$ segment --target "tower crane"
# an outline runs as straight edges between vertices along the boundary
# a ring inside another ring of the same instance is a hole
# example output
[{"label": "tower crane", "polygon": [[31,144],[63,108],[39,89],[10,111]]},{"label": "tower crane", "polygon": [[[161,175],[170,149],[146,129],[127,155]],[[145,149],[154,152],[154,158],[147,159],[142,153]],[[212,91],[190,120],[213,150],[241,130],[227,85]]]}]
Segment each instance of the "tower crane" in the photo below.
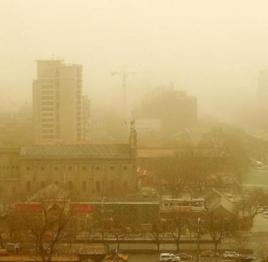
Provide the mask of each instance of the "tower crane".
[{"label": "tower crane", "polygon": [[138,72],[127,71],[125,67],[123,67],[122,70],[118,71],[115,71],[111,72],[111,76],[117,76],[121,77],[121,81],[122,95],[122,109],[125,114],[127,113],[127,81],[129,76],[131,75],[138,74]]}]

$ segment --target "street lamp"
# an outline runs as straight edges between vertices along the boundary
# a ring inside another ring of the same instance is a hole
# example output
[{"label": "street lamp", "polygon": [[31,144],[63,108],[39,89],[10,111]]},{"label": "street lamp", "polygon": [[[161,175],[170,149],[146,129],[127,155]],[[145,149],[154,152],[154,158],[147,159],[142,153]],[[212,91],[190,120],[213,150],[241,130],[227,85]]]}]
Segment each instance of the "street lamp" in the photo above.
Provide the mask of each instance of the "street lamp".
[{"label": "street lamp", "polygon": [[200,221],[201,221],[200,217],[198,217],[197,222],[197,262],[199,262],[200,245]]}]

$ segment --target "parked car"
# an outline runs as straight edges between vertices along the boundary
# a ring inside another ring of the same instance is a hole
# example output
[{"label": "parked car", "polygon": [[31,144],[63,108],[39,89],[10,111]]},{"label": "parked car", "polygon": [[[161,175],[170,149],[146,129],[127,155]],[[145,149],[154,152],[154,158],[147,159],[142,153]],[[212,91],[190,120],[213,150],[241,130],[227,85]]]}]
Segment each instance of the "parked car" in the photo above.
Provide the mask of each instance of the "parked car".
[{"label": "parked car", "polygon": [[178,262],[182,261],[179,259],[181,258],[173,254],[169,253],[161,253],[159,259],[160,262]]},{"label": "parked car", "polygon": [[215,257],[219,256],[219,253],[217,253],[211,250],[205,250],[201,252],[200,255],[202,257]]},{"label": "parked car", "polygon": [[256,257],[252,255],[240,255],[238,261],[243,262],[250,262],[256,259]]},{"label": "parked car", "polygon": [[240,254],[238,252],[234,251],[225,251],[222,256],[223,256],[224,259],[236,259],[240,257]]},{"label": "parked car", "polygon": [[265,211],[262,213],[264,218],[267,219],[268,217],[268,211]]},{"label": "parked car", "polygon": [[185,253],[180,253],[175,255],[177,256],[182,260],[192,260],[192,255]]}]

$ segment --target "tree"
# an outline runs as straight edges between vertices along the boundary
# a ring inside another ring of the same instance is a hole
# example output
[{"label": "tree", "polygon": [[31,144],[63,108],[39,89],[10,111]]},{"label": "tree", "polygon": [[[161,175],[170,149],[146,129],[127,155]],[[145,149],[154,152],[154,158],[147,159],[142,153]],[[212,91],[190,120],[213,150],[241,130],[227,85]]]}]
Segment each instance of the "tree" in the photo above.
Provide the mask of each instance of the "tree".
[{"label": "tree", "polygon": [[200,142],[199,147],[204,148],[209,148],[212,154],[216,157],[221,160],[218,166],[221,170],[220,171],[230,171],[235,173],[240,182],[244,174],[248,171],[249,165],[249,153],[246,148],[246,139],[243,132],[239,130],[233,129],[213,128],[208,132],[204,134]]},{"label": "tree", "polygon": [[216,253],[217,252],[218,246],[218,244],[222,239],[224,235],[225,229],[225,222],[223,217],[219,217],[217,216],[212,212],[208,212],[208,213],[205,220],[205,230],[208,232],[212,239],[214,243],[214,248]]},{"label": "tree", "polygon": [[154,223],[152,226],[152,230],[151,232],[154,239],[156,243],[158,253],[160,250],[161,234],[161,227],[159,223]]},{"label": "tree", "polygon": [[239,229],[239,219],[237,215],[238,214],[233,214],[226,212],[210,211],[208,210],[205,215],[202,224],[204,232],[209,234],[212,239],[214,243],[214,248],[216,253],[218,249],[218,244],[223,240],[225,235],[230,235],[235,236],[237,233]]},{"label": "tree", "polygon": [[251,221],[253,220],[256,215],[260,212],[261,205],[263,205],[267,198],[267,193],[260,189],[257,189],[244,195],[242,202],[242,217],[244,220],[248,219]]},{"label": "tree", "polygon": [[43,199],[36,203],[28,203],[24,204],[26,208],[23,211],[23,208],[14,211],[11,216],[21,234],[24,235],[20,240],[26,240],[24,236],[27,235],[35,244],[35,255],[41,258],[42,262],[50,262],[54,253],[55,253],[56,246],[60,241],[69,237],[71,230],[71,226],[74,227],[73,220],[73,214],[68,200],[64,199]]},{"label": "tree", "polygon": [[187,227],[187,225],[188,219],[182,216],[178,213],[177,212],[174,216],[173,221],[172,220],[174,227],[175,225],[175,232],[173,232],[173,238],[174,238],[176,242],[176,247],[178,252],[180,249],[180,242],[182,234],[184,233]]}]

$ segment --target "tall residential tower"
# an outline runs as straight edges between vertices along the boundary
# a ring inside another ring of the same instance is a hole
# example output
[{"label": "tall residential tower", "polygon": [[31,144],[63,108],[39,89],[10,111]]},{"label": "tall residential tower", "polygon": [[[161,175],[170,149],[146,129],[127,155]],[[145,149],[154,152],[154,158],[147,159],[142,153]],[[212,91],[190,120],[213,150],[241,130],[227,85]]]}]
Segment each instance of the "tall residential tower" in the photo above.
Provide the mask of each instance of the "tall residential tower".
[{"label": "tall residential tower", "polygon": [[82,115],[82,65],[68,65],[63,62],[63,60],[37,60],[37,78],[33,83],[33,107],[35,142],[39,144],[55,143],[72,144],[84,140],[83,134]]}]

